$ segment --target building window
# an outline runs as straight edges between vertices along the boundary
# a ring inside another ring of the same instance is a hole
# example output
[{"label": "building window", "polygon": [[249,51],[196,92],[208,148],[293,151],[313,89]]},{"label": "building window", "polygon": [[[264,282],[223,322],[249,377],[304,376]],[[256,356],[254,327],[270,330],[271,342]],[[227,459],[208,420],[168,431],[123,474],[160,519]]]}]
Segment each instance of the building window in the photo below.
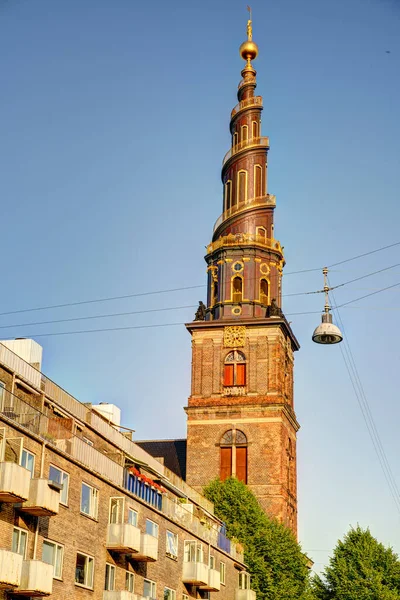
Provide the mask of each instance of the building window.
[{"label": "building window", "polygon": [[242,277],[237,276],[232,279],[232,299],[234,303],[239,303],[242,301],[243,295],[243,281]]},{"label": "building window", "polygon": [[225,183],[225,210],[230,210],[232,201],[232,182],[233,181],[229,180]]},{"label": "building window", "polygon": [[82,439],[87,445],[88,443],[88,445],[93,447],[94,445],[93,441],[92,441],[88,438],[83,436]]},{"label": "building window", "polygon": [[158,538],[158,524],[148,519],[146,519],[146,534],[148,534],[156,538]]},{"label": "building window", "polygon": [[241,430],[231,429],[222,436],[220,444],[220,479],[223,481],[229,477],[233,476],[247,484],[247,440],[246,436]]},{"label": "building window", "polygon": [[204,563],[204,553],[202,544],[194,541],[185,541],[184,550],[184,562],[199,562]]},{"label": "building window", "polygon": [[50,465],[49,472],[49,480],[53,481],[63,486],[60,492],[60,503],[64,505],[68,505],[68,496],[69,478],[69,474],[63,471],[57,467]]},{"label": "building window", "polygon": [[32,478],[34,475],[35,455],[29,451],[25,449],[22,450],[20,465],[24,467],[30,471]]},{"label": "building window", "polygon": [[263,195],[262,176],[262,167],[259,165],[255,165],[254,168],[254,195],[255,197],[259,197]]},{"label": "building window", "polygon": [[212,555],[210,555],[209,558],[209,568],[211,569],[215,569],[215,557]]},{"label": "building window", "polygon": [[94,558],[88,555],[78,552],[76,560],[75,579],[75,583],[82,586],[89,588],[93,588],[94,570]]},{"label": "building window", "polygon": [[127,571],[126,570],[125,579],[125,590],[132,593],[134,592],[134,573]]},{"label": "building window", "polygon": [[260,284],[259,297],[261,303],[267,305],[269,304],[269,285],[267,280],[263,278],[260,280]]},{"label": "building window", "polygon": [[240,572],[239,575],[239,589],[247,590],[250,589],[250,574],[245,572]]},{"label": "building window", "polygon": [[244,203],[247,199],[247,171],[245,170],[240,170],[237,175],[237,203],[239,204]]},{"label": "building window", "polygon": [[124,498],[120,497],[110,497],[109,522],[110,524],[121,523],[123,522],[124,512]]},{"label": "building window", "polygon": [[155,582],[150,580],[144,579],[143,588],[143,596],[146,598],[156,599],[156,584]]},{"label": "building window", "polygon": [[81,512],[95,519],[97,518],[98,506],[98,490],[88,484],[82,483],[81,492]]},{"label": "building window", "polygon": [[248,140],[248,126],[246,125],[242,125],[241,128],[241,141],[243,142],[247,140]]},{"label": "building window", "polygon": [[164,589],[164,600],[176,600],[176,591],[170,588],[166,587]]},{"label": "building window", "polygon": [[28,535],[27,531],[17,527],[14,527],[13,531],[12,542],[12,552],[17,553],[25,557],[26,553],[27,543],[27,539]]},{"label": "building window", "polygon": [[227,584],[226,583],[226,565],[224,562],[220,562],[220,583],[223,585]]},{"label": "building window", "polygon": [[254,138],[258,138],[259,136],[259,128],[258,123],[257,121],[253,121],[252,124],[252,137]]},{"label": "building window", "polygon": [[256,230],[256,234],[257,238],[260,238],[259,241],[265,242],[266,238],[266,229],[263,227],[257,227]]},{"label": "building window", "polygon": [[130,508],[128,508],[128,522],[129,524],[134,526],[137,527],[138,513],[134,509]]},{"label": "building window", "polygon": [[105,585],[104,589],[107,591],[113,591],[115,588],[115,566],[108,563],[106,563],[105,576]]},{"label": "building window", "polygon": [[57,579],[61,579],[62,577],[63,555],[64,553],[64,547],[58,543],[52,542],[48,540],[44,540],[42,550],[42,558],[43,562],[53,565],[54,569],[53,573],[53,577]]},{"label": "building window", "polygon": [[169,556],[173,558],[177,558],[178,554],[178,535],[171,532],[167,530],[166,533],[166,552],[167,556]]},{"label": "building window", "polygon": [[228,387],[233,386],[246,386],[246,362],[245,355],[239,351],[236,350],[229,352],[225,359],[224,368],[224,386]]}]

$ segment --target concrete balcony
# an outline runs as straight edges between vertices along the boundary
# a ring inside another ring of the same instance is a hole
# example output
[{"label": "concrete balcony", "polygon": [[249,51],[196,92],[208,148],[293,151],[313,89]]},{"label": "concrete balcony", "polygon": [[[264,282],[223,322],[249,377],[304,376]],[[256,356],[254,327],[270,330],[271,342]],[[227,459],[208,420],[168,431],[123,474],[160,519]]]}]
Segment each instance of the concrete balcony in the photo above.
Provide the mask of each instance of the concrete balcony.
[{"label": "concrete balcony", "polygon": [[22,566],[23,559],[22,555],[4,549],[0,549],[0,588],[5,589],[17,587],[20,583]]},{"label": "concrete balcony", "polygon": [[235,600],[256,600],[256,592],[250,589],[236,589],[235,592]]},{"label": "concrete balcony", "polygon": [[37,516],[53,516],[59,513],[59,502],[60,496],[59,492],[49,486],[49,481],[46,479],[31,479],[30,484],[29,499],[21,505],[20,510],[22,511]]},{"label": "concrete balcony", "polygon": [[29,471],[23,467],[13,462],[0,462],[0,502],[16,503],[25,501],[29,498],[29,494],[31,475]]},{"label": "concrete balcony", "polygon": [[158,538],[155,537],[149,534],[143,533],[141,536],[140,548],[139,552],[134,554],[132,557],[134,560],[142,562],[153,562],[157,560],[158,556]]},{"label": "concrete balcony", "polygon": [[52,594],[53,574],[54,566],[38,560],[24,560],[22,564],[20,586],[15,590],[13,590],[13,595],[17,595],[33,597],[43,597]]},{"label": "concrete balcony", "polygon": [[125,591],[104,591],[103,594],[103,600],[142,600],[142,597],[135,594],[131,592]]},{"label": "concrete balcony", "polygon": [[207,585],[203,585],[202,584],[201,589],[209,591],[220,591],[221,586],[220,577],[220,571],[215,569],[210,568],[208,572],[208,583]]},{"label": "concrete balcony", "polygon": [[183,562],[183,572],[182,583],[189,584],[203,587],[204,586],[208,586],[209,580],[209,569],[208,565],[202,562]]},{"label": "concrete balcony", "polygon": [[106,545],[107,549],[124,554],[129,554],[139,552],[141,547],[141,533],[139,528],[127,523],[114,523],[108,525]]}]

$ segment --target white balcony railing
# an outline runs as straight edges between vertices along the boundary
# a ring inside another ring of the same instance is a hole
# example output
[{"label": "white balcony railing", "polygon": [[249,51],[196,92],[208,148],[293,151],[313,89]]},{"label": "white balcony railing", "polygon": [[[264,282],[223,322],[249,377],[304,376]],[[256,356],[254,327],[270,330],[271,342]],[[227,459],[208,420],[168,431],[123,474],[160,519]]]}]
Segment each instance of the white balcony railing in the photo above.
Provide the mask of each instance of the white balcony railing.
[{"label": "white balcony railing", "polygon": [[256,592],[250,589],[236,589],[235,592],[235,600],[256,600]]},{"label": "white balcony railing", "polygon": [[142,533],[141,538],[140,544],[140,548],[139,552],[134,554],[132,557],[135,560],[143,562],[153,562],[157,560],[158,556],[158,538],[146,533]]},{"label": "white balcony railing", "polygon": [[207,586],[209,581],[209,568],[206,563],[200,562],[189,561],[183,563],[183,575],[182,579],[183,583],[188,584],[199,586]]},{"label": "white balcony railing", "polygon": [[208,578],[208,584],[204,586],[201,586],[201,590],[202,589],[210,591],[220,591],[221,586],[220,577],[220,571],[212,568],[209,569]]},{"label": "white balcony railing", "polygon": [[145,599],[131,592],[125,591],[104,591],[103,594],[103,600],[145,600]]},{"label": "white balcony railing", "polygon": [[0,549],[0,588],[13,588],[19,586],[21,578],[21,574],[23,558],[22,555],[4,549]]},{"label": "white balcony railing", "polygon": [[0,463],[0,502],[16,503],[25,501],[29,498],[29,494],[31,475],[28,470],[16,463],[4,461]]},{"label": "white balcony railing", "polygon": [[53,516],[59,513],[59,508],[60,492],[49,487],[49,480],[40,478],[42,479],[31,479],[30,484],[29,499],[25,502],[24,502],[20,508],[21,511],[37,516]]},{"label": "white balcony railing", "polygon": [[22,565],[20,586],[15,590],[13,590],[13,595],[18,595],[34,597],[37,596],[47,596],[52,593],[53,575],[54,566],[39,560],[24,560]]},{"label": "white balcony railing", "polygon": [[141,545],[141,534],[140,529],[128,523],[114,523],[108,525],[106,546],[109,550],[113,550],[122,553],[135,553],[140,551]]},{"label": "white balcony railing", "polygon": [[40,389],[41,377],[40,371],[33,367],[27,362],[20,357],[2,343],[0,343],[0,363],[2,363],[17,374],[22,379],[36,388]]}]

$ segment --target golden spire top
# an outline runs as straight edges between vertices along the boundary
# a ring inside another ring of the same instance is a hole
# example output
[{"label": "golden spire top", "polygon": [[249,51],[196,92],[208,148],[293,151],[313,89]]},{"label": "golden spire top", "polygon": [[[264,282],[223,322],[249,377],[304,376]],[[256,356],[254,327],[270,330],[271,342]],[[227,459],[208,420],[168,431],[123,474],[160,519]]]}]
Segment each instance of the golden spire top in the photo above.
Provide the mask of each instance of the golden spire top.
[{"label": "golden spire top", "polygon": [[249,12],[249,19],[247,22],[247,41],[243,42],[239,50],[242,57],[244,59],[247,61],[248,65],[250,65],[251,61],[257,57],[258,53],[258,46],[252,40],[252,14],[251,7],[247,5],[247,9]]}]

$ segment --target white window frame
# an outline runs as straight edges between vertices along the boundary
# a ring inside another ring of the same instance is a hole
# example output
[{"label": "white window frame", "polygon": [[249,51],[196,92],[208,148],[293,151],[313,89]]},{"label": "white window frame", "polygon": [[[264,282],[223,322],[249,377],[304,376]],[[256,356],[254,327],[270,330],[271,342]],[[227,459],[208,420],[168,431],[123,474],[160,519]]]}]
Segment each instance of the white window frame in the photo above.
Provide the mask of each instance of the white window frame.
[{"label": "white window frame", "polygon": [[[47,562],[43,560],[43,548],[45,545],[49,545],[53,546],[53,562],[47,564],[52,564],[54,568],[53,575],[54,579],[62,580],[63,563],[64,553],[64,545],[58,543],[48,539],[44,539],[42,546],[42,562]],[[57,572],[57,567],[59,564],[59,572]],[[61,556],[61,558],[58,557]]]},{"label": "white window frame", "polygon": [[[109,524],[119,524],[124,522],[124,513],[125,501],[124,497],[110,497],[109,504]],[[115,512],[112,510],[113,504],[116,508]]]},{"label": "white window frame", "polygon": [[[35,454],[25,448],[22,448],[20,460],[20,465],[27,469],[31,474],[31,478],[35,477],[34,476],[35,468]],[[33,461],[32,470],[31,470],[26,466],[27,460],[28,457],[32,457]]]},{"label": "white window frame", "polygon": [[[85,482],[82,482],[81,487],[80,511],[82,515],[83,514],[93,519],[97,520],[99,499],[99,493],[98,489],[89,484]],[[84,511],[82,506],[83,494],[83,485],[90,489],[89,504],[89,512]]]},{"label": "white window frame", "polygon": [[[146,534],[150,535],[153,537],[158,538],[159,531],[159,527],[158,524],[150,519],[146,519],[146,531],[145,529]],[[148,524],[151,524],[152,528],[152,529],[154,533],[149,532],[148,529]]]},{"label": "white window frame", "polygon": [[239,572],[239,585],[238,583],[239,589],[247,590],[250,589],[250,574],[244,571],[240,571],[242,572]]},{"label": "white window frame", "polygon": [[143,596],[144,594],[144,587],[145,583],[151,584],[150,585],[151,589],[151,593],[154,595],[148,596],[144,596],[145,598],[149,598],[156,599],[157,595],[157,583],[149,579],[145,578],[143,582]]},{"label": "white window frame", "polygon": [[134,593],[135,581],[135,575],[134,573],[130,571],[126,571],[125,574],[125,590],[131,593]]},{"label": "white window frame", "polygon": [[185,540],[184,545],[184,562],[189,562],[204,563],[204,549],[203,544],[194,540]]},{"label": "white window frame", "polygon": [[[13,527],[12,544],[12,551],[19,554],[23,556],[24,560],[25,559],[27,551],[28,543],[28,531],[25,529],[15,526]],[[14,538],[14,532],[18,532],[17,546],[15,550],[13,546]],[[23,553],[20,552],[21,546],[21,540],[24,535],[25,542],[24,546]]]},{"label": "white window frame", "polygon": [[[89,589],[93,589],[94,581],[94,575],[95,561],[94,557],[83,552],[77,551],[76,556],[76,562],[79,555],[85,557],[84,578],[85,582],[81,583],[77,582],[76,577],[76,565],[75,568],[75,585]],[[88,581],[88,575],[87,566],[89,563],[89,561],[92,561],[91,580],[92,581]]]},{"label": "white window frame", "polygon": [[[138,511],[131,507],[128,507],[128,524],[130,524],[135,527],[137,527],[138,519]],[[132,515],[134,515],[134,519],[133,517],[132,521],[134,521],[135,522],[131,522],[131,516]]]},{"label": "white window frame", "polygon": [[215,565],[216,563],[215,556],[210,554],[209,557],[209,568],[215,570]]},{"label": "white window frame", "polygon": [[115,589],[116,571],[116,566],[110,563],[106,563],[105,568],[105,581],[104,590],[107,591],[114,591]]},{"label": "white window frame", "polygon": [[222,585],[226,585],[226,563],[221,561],[220,564],[220,582]]},{"label": "white window frame", "polygon": [[[49,480],[54,481],[64,486],[60,492],[60,503],[65,506],[68,506],[69,482],[69,473],[65,472],[59,467],[53,464],[49,464]],[[60,480],[50,479],[50,469],[52,468],[60,472]]]},{"label": "white window frame", "polygon": [[164,588],[164,597],[163,595],[164,600],[176,600],[176,590],[173,589],[166,586]]},{"label": "white window frame", "polygon": [[[175,533],[169,530],[166,530],[166,555],[170,557],[170,558],[177,559],[178,555],[178,534]],[[174,538],[173,539],[172,545],[170,542],[170,538]]]}]

